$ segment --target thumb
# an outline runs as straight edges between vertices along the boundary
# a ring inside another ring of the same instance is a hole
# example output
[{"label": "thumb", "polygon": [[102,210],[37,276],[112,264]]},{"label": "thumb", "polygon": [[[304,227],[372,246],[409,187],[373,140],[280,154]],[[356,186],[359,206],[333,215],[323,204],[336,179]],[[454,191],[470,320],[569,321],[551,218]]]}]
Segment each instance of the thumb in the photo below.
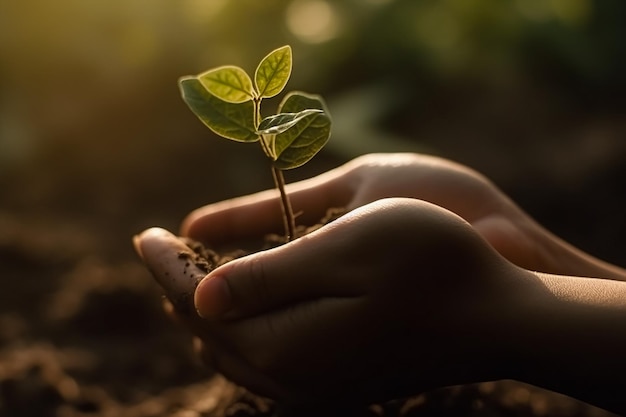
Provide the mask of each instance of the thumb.
[{"label": "thumb", "polygon": [[210,318],[238,319],[277,309],[302,301],[325,297],[355,296],[363,293],[362,286],[350,279],[332,279],[340,274],[349,276],[357,274],[342,274],[340,259],[341,248],[343,244],[341,236],[333,232],[336,227],[334,223],[314,232],[309,235],[279,247],[233,260],[213,271],[201,281],[195,291],[194,300],[196,309],[201,317]]}]

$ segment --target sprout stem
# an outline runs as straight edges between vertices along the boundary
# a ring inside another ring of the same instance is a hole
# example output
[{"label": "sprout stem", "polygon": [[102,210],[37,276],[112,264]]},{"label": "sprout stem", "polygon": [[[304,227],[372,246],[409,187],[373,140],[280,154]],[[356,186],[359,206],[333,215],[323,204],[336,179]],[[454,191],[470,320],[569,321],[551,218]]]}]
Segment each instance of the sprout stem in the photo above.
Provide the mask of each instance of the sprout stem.
[{"label": "sprout stem", "polygon": [[[282,171],[272,164],[272,172],[275,185],[280,193],[282,214],[285,233],[285,238],[287,242],[292,241],[295,237],[295,221],[291,205],[290,200],[285,190],[285,181]],[[254,125],[257,130],[261,119],[260,110],[260,106],[261,98],[254,98],[254,105],[255,110],[254,117]],[[272,152],[268,149],[263,137],[260,137],[259,140],[264,152],[268,158],[272,159]]]},{"label": "sprout stem", "polygon": [[274,166],[272,166],[272,171],[275,184],[280,192],[281,202],[281,206],[286,237],[286,242],[292,241],[295,237],[295,221],[291,205],[290,200],[285,190],[285,183],[283,174],[281,170]]}]

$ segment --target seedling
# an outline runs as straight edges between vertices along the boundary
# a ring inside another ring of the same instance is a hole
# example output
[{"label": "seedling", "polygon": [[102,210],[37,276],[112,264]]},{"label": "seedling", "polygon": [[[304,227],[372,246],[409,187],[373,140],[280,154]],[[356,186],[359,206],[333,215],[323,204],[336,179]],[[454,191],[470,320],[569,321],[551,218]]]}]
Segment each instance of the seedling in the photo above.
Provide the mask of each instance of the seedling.
[{"label": "seedling", "polygon": [[286,237],[287,242],[295,238],[295,220],[289,198],[285,191],[285,184],[283,170],[293,169],[306,163],[326,144],[330,136],[331,120],[324,101],[320,96],[297,92],[287,93],[279,105],[277,114],[262,118],[261,113],[261,103],[263,99],[274,97],[281,93],[289,80],[292,69],[292,48],[287,45],[274,50],[262,59],[256,69],[253,82],[251,78],[242,68],[235,66],[221,66],[194,76],[181,77],[179,84],[183,99],[200,120],[213,132],[225,138],[240,142],[259,142],[264,153],[270,160],[274,182],[279,191]]}]

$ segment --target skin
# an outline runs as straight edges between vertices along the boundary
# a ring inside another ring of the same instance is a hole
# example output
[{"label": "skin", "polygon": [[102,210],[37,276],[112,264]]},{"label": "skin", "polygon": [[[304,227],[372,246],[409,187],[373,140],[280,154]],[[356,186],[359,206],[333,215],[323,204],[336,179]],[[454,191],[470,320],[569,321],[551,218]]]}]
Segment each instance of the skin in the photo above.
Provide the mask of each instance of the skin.
[{"label": "skin", "polygon": [[[315,178],[291,185],[287,188],[300,223],[309,224],[322,217],[327,207],[347,207],[350,212],[332,223],[286,245],[231,261],[207,275],[196,289],[194,300],[198,314],[181,318],[200,340],[204,359],[231,380],[286,404],[301,405],[322,400],[362,405],[447,385],[510,378],[555,390],[619,413],[626,412],[626,401],[621,394],[626,387],[626,363],[622,360],[626,339],[626,317],[626,271],[583,253],[540,227],[481,174],[447,160],[416,154],[366,155]],[[218,246],[280,230],[282,222],[274,190],[206,206],[191,213],[183,222],[182,234]],[[145,231],[135,239],[136,248],[159,282],[168,282],[173,273],[182,282],[181,269],[174,258],[185,247],[172,233],[156,228]]]}]

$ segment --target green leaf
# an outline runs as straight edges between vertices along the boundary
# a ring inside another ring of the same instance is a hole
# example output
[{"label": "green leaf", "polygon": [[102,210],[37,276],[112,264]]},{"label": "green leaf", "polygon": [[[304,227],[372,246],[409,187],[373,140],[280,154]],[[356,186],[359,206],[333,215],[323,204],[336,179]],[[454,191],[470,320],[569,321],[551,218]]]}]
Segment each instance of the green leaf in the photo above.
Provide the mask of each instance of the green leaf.
[{"label": "green leaf", "polygon": [[260,98],[268,98],[276,96],[283,90],[287,83],[291,73],[292,67],[292,52],[291,47],[287,45],[270,52],[266,57],[262,59],[255,72],[255,83],[256,89]]},{"label": "green leaf", "polygon": [[286,131],[295,125],[304,118],[313,114],[319,113],[323,113],[323,111],[319,109],[307,109],[297,113],[281,113],[265,118],[259,125],[257,133],[262,134],[279,134]]},{"label": "green leaf", "polygon": [[214,96],[224,101],[231,103],[242,103],[253,99],[255,95],[251,80],[247,73],[241,68],[234,66],[222,66],[207,71],[197,76],[202,85]]},{"label": "green leaf", "polygon": [[324,102],[320,96],[294,92],[287,95],[279,107],[279,113],[299,113],[311,109],[322,110],[322,112],[312,112],[302,118],[293,126],[282,133],[276,135],[274,143],[274,151],[278,158],[274,163],[277,168],[284,170],[298,167],[309,161],[329,140],[331,131],[331,121]]},{"label": "green leaf", "polygon": [[210,93],[202,84],[198,78],[194,77],[184,77],[179,80],[179,85],[183,99],[189,107],[204,124],[215,133],[223,137],[237,141],[246,142],[253,142],[259,139],[254,127],[254,104],[251,100],[241,103],[231,103],[221,100]]}]

